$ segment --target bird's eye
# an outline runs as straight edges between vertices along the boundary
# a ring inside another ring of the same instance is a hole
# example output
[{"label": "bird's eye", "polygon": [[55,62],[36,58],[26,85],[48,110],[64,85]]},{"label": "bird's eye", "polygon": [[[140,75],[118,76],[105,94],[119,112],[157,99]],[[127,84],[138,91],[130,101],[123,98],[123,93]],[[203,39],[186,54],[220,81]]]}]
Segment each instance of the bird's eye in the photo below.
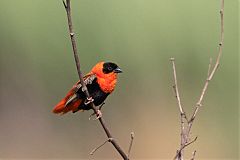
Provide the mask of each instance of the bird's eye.
[{"label": "bird's eye", "polygon": [[112,67],[108,67],[108,70],[111,71],[112,71]]}]

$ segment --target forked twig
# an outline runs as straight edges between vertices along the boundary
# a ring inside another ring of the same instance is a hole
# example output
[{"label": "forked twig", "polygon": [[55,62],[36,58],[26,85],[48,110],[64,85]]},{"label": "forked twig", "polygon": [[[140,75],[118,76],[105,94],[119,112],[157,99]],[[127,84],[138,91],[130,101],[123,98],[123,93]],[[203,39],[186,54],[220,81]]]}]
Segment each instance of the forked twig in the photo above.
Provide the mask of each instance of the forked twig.
[{"label": "forked twig", "polygon": [[107,139],[107,140],[102,143],[102,144],[95,148],[90,152],[90,155],[92,155],[99,149],[103,146],[108,142],[111,142],[113,140],[111,139]]},{"label": "forked twig", "polygon": [[[191,144],[195,142],[196,141],[198,137],[195,137],[195,139],[191,141],[186,143],[182,146],[180,148],[177,152],[174,158],[174,160],[178,158],[181,154],[182,152],[181,151]],[[182,157],[181,156],[181,158],[182,158]]]},{"label": "forked twig", "polygon": [[[215,73],[219,66],[223,48],[224,38],[224,0],[221,0],[220,19],[220,39],[219,48],[215,64],[214,65],[212,69],[212,60],[210,57],[210,61],[209,63],[207,79],[206,80],[203,88],[200,95],[199,99],[196,104],[192,115],[190,119],[188,121],[186,117],[187,123],[186,121],[187,125],[185,128],[185,122],[184,124],[183,118],[184,114],[186,116],[186,114],[183,109],[178,91],[177,80],[176,71],[175,62],[174,58],[171,58],[173,68],[174,82],[175,83],[174,88],[181,116],[181,143],[180,148],[177,152],[174,158],[175,159],[182,160],[183,158],[183,151],[185,147],[196,141],[196,137],[193,141],[189,142],[190,133],[192,126],[200,107],[202,106],[202,102],[208,87],[209,83],[212,79],[215,74]],[[193,154],[192,160],[195,158],[196,151],[194,151]]]},{"label": "forked twig", "polygon": [[[70,0],[66,0],[66,2],[63,0],[63,4],[65,8],[67,15],[69,31],[69,33],[71,40],[74,57],[78,74],[80,80],[81,86],[82,84],[82,89],[88,99],[90,99],[90,95],[86,86],[83,79],[83,75],[80,69],[80,63],[78,55],[76,42],[75,35],[73,29],[72,19],[71,14],[71,9]],[[102,126],[108,138],[113,140],[110,141],[115,148],[122,157],[124,160],[128,160],[128,158],[127,156],[121,148],[117,142],[113,137],[110,131],[106,125],[104,120],[101,117],[98,119]],[[90,104],[90,105],[96,115],[98,114],[98,110],[93,103],[92,101]]]},{"label": "forked twig", "polygon": [[[195,106],[195,109],[193,113],[191,118],[188,123],[189,128],[187,132],[188,135],[190,131],[194,121],[199,109],[202,105],[202,102],[204,97],[210,81],[211,81],[215,73],[219,66],[220,62],[220,60],[222,53],[224,41],[224,0],[221,0],[220,18],[221,22],[220,29],[221,30],[220,37],[219,49],[216,61],[214,66],[212,70],[210,71],[203,88],[199,99]],[[211,60],[209,65],[211,65]]]}]

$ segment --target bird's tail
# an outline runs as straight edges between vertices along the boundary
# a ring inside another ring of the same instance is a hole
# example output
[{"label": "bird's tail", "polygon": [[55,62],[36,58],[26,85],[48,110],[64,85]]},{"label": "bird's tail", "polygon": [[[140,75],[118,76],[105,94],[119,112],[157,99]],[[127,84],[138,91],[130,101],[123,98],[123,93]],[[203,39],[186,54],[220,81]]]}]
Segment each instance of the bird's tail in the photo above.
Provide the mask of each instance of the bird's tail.
[{"label": "bird's tail", "polygon": [[71,89],[63,99],[56,105],[52,111],[53,113],[60,114],[64,114],[70,111],[73,111],[74,112],[78,110],[78,106],[80,105],[82,101],[81,99],[77,99],[77,98],[71,100],[71,102],[69,102],[69,98],[70,100],[71,98],[75,93],[74,89]]}]

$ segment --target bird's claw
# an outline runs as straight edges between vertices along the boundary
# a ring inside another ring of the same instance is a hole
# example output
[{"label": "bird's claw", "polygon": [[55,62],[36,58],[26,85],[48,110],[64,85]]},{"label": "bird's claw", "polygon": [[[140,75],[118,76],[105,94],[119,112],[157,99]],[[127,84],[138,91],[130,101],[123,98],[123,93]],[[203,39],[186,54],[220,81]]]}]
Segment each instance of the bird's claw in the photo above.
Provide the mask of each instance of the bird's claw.
[{"label": "bird's claw", "polygon": [[86,105],[87,105],[93,102],[95,100],[91,97],[89,97],[89,99],[88,97],[84,103]]},{"label": "bird's claw", "polygon": [[89,120],[91,120],[91,117],[95,115],[97,115],[95,116],[97,117],[92,120],[97,120],[102,117],[102,113],[98,108],[97,113],[93,113],[89,116]]}]

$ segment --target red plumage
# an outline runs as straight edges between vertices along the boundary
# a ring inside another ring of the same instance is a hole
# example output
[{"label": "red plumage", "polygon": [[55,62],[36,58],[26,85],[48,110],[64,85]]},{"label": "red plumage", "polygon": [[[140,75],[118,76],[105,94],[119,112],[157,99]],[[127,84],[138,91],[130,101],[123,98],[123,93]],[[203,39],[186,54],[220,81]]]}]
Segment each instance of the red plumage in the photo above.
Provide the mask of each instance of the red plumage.
[{"label": "red plumage", "polygon": [[[94,99],[93,103],[97,106],[103,103],[104,101],[110,93],[114,90],[117,80],[117,74],[122,72],[120,68],[115,64],[110,62],[99,62],[92,68],[91,72],[84,76],[84,82],[86,85],[88,89],[90,96]],[[80,110],[88,110],[92,108],[89,105],[85,103],[86,101],[86,97],[81,88],[82,87],[80,83],[80,81],[78,81],[62,100],[54,107],[53,112],[53,113],[60,114],[64,114],[70,111],[75,112],[79,111]]]}]

